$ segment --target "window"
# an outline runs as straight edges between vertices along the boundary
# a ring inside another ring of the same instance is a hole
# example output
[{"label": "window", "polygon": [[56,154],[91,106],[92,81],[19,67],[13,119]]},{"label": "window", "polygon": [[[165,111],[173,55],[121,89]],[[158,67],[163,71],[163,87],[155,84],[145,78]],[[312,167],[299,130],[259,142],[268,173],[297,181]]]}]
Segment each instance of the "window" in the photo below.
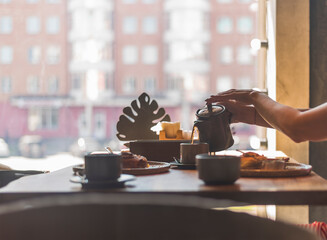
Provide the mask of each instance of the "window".
[{"label": "window", "polygon": [[47,33],[52,34],[58,34],[60,30],[60,21],[59,17],[54,16],[52,17],[47,18],[46,25],[46,29]]},{"label": "window", "polygon": [[129,94],[134,92],[136,89],[136,78],[134,77],[128,77],[124,79],[123,84],[123,89],[122,89],[125,94]]},{"label": "window", "polygon": [[72,74],[71,77],[71,86],[72,90],[79,90],[83,87],[82,86],[83,75],[78,73],[74,73],[76,74]]},{"label": "window", "polygon": [[123,3],[127,4],[131,4],[136,3],[137,0],[122,0],[123,2]]},{"label": "window", "polygon": [[31,108],[29,109],[28,118],[28,127],[29,131],[44,130],[56,130],[58,127],[59,113],[58,109],[48,108]]},{"label": "window", "polygon": [[123,21],[123,33],[128,34],[135,34],[137,31],[138,26],[137,25],[137,18],[135,17],[125,17]]},{"label": "window", "polygon": [[34,4],[38,2],[40,0],[26,0],[26,2],[30,4]]},{"label": "window", "polygon": [[157,18],[155,17],[146,17],[143,19],[143,23],[142,25],[143,29],[143,33],[148,34],[155,34],[157,31]]},{"label": "window", "polygon": [[136,46],[125,46],[123,49],[123,63],[126,64],[136,64],[138,61],[138,50]]},{"label": "window", "polygon": [[59,80],[57,76],[51,76],[50,78],[49,76],[48,83],[48,93],[53,94],[58,93],[59,87]]},{"label": "window", "polygon": [[225,64],[229,64],[233,62],[233,48],[229,46],[225,46],[221,48],[219,52],[219,57],[220,63]]},{"label": "window", "polygon": [[95,136],[99,139],[104,139],[106,136],[106,116],[105,112],[96,112],[94,116],[94,132]]},{"label": "window", "polygon": [[242,65],[248,65],[252,64],[253,58],[250,51],[250,47],[246,46],[239,46],[237,50],[237,62]]},{"label": "window", "polygon": [[2,16],[4,17],[0,17],[0,34],[10,34],[12,31],[13,30],[12,19],[10,16]]},{"label": "window", "polygon": [[1,5],[2,4],[6,4],[11,2],[11,0],[0,0]]},{"label": "window", "polygon": [[144,90],[148,93],[154,93],[156,90],[156,79],[153,77],[146,77],[144,80]]},{"label": "window", "polygon": [[199,41],[200,42],[194,41],[184,41],[186,42],[180,41],[175,41],[169,45],[169,60],[170,60],[174,62],[179,62],[189,60],[206,60],[208,56],[207,55],[207,48],[205,44]]},{"label": "window", "polygon": [[146,64],[156,64],[158,59],[158,50],[156,46],[146,46],[143,48],[142,59],[143,63]]},{"label": "window", "polygon": [[248,76],[244,76],[237,78],[237,88],[242,89],[246,89],[253,88],[251,78]]},{"label": "window", "polygon": [[217,32],[221,34],[224,34],[231,33],[233,29],[233,20],[229,17],[222,17],[218,19],[216,29],[217,27]]},{"label": "window", "polygon": [[237,1],[243,4],[251,3],[254,1],[252,0],[239,0]]},{"label": "window", "polygon": [[29,78],[28,76],[27,83],[27,92],[31,94],[39,93],[40,87],[40,83],[38,77],[34,76],[30,76]]},{"label": "window", "polygon": [[58,64],[60,60],[60,47],[56,46],[49,46],[47,49],[46,56],[48,65],[49,64]]},{"label": "window", "polygon": [[217,0],[218,3],[226,4],[227,3],[232,3],[233,0]]},{"label": "window", "polygon": [[10,93],[12,88],[12,82],[10,77],[6,76],[4,76],[3,78],[2,76],[1,83],[1,92],[4,93]]},{"label": "window", "polygon": [[216,92],[220,92],[228,90],[232,88],[233,86],[232,78],[229,76],[221,76],[217,78],[216,83]]},{"label": "window", "polygon": [[251,34],[253,31],[253,22],[251,17],[240,17],[237,21],[237,31],[242,34]]},{"label": "window", "polygon": [[143,0],[141,1],[145,4],[152,4],[156,2],[158,0]]},{"label": "window", "polygon": [[46,0],[47,3],[52,4],[57,4],[61,2],[61,0]]},{"label": "window", "polygon": [[41,57],[41,47],[37,46],[33,46],[28,49],[28,59],[29,63],[33,64],[37,64],[40,63]]},{"label": "window", "polygon": [[0,48],[0,62],[3,64],[11,64],[13,60],[13,51],[12,47],[8,46],[4,46]]},{"label": "window", "polygon": [[168,91],[172,91],[179,90],[182,84],[183,80],[183,79],[177,76],[172,75],[168,75],[166,78],[167,89]]},{"label": "window", "polygon": [[38,34],[40,32],[41,28],[40,18],[36,16],[31,16],[27,18],[26,25],[26,32],[29,34]]}]

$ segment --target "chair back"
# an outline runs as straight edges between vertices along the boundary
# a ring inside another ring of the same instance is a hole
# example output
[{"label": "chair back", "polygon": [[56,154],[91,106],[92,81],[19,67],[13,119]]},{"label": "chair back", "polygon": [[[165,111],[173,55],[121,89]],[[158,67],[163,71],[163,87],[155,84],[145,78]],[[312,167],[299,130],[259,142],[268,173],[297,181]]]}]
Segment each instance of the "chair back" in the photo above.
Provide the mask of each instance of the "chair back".
[{"label": "chair back", "polygon": [[293,225],[257,217],[243,213],[237,213],[225,210],[215,210],[211,207],[221,207],[230,203],[203,198],[186,196],[162,195],[101,194],[89,194],[82,194],[46,197],[7,204],[0,206],[0,239],[13,240],[23,239],[44,240],[72,239],[81,240],[115,239],[122,240],[139,239],[146,240],[191,239],[210,239],[243,240],[247,239],[254,240],[312,240],[317,239],[312,233]]}]

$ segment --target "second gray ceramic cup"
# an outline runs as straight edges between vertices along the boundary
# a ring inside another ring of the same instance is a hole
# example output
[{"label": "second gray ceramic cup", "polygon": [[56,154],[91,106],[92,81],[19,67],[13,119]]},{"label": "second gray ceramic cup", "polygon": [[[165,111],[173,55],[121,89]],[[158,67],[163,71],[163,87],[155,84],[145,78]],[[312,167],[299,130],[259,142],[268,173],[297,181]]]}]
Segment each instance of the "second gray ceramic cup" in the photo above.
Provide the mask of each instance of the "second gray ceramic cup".
[{"label": "second gray ceramic cup", "polygon": [[111,181],[116,180],[120,177],[121,173],[121,155],[117,154],[114,154],[102,153],[100,154],[91,154],[87,155],[84,157],[85,163],[85,175],[88,180],[93,181]]},{"label": "second gray ceramic cup", "polygon": [[235,182],[240,176],[240,157],[236,156],[216,155],[202,154],[196,155],[196,161],[198,173],[199,178],[205,182],[205,184],[211,185],[216,184],[231,184]]}]

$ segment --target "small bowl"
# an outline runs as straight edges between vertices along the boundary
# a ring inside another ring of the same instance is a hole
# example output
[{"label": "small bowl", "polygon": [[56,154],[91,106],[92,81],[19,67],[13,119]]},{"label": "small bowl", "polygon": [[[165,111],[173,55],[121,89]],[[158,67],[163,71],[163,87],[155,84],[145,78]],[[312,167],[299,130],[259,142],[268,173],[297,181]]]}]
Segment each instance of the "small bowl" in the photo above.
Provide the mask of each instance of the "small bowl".
[{"label": "small bowl", "polygon": [[240,176],[240,156],[221,155],[197,154],[196,157],[196,162],[198,173],[199,178],[204,181],[206,185],[229,184],[233,184]]}]

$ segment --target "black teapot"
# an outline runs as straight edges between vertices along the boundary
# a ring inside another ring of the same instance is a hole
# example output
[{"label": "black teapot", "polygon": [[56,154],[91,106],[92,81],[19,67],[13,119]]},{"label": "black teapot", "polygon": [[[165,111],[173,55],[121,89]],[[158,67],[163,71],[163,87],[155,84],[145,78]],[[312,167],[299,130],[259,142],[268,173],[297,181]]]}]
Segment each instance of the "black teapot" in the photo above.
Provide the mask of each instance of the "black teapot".
[{"label": "black teapot", "polygon": [[196,115],[197,119],[194,123],[194,126],[198,128],[199,134],[199,141],[204,142],[209,144],[209,151],[214,152],[224,150],[230,147],[234,144],[234,139],[233,139],[229,123],[230,121],[231,113],[226,110],[225,106],[217,104],[218,105],[209,105],[197,110]]}]

